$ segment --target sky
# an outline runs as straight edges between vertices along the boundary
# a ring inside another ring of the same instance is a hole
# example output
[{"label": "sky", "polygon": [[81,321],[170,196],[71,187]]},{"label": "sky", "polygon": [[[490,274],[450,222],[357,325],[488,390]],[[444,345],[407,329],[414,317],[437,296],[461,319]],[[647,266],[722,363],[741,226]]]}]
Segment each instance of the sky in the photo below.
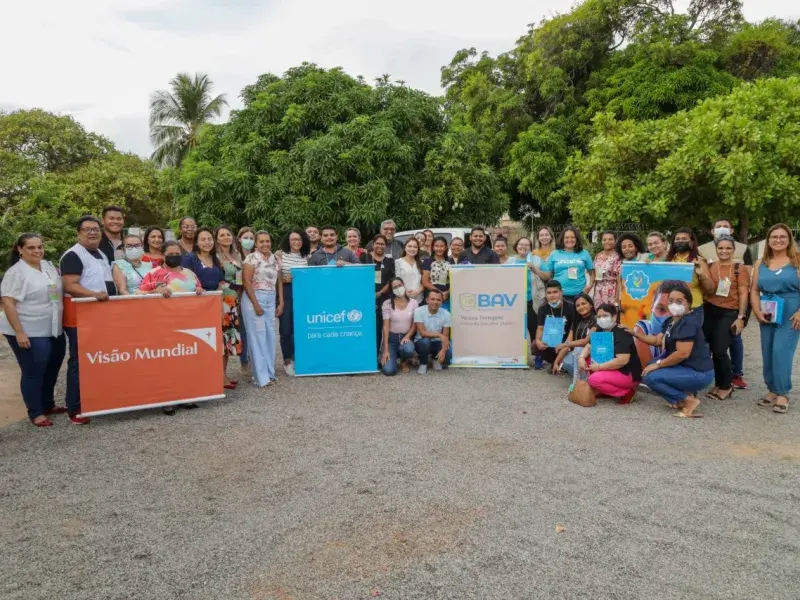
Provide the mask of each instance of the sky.
[{"label": "sky", "polygon": [[[148,105],[151,92],[166,88],[176,72],[206,72],[215,83],[215,93],[225,93],[232,109],[241,106],[239,92],[263,73],[282,73],[306,60],[327,68],[339,66],[353,76],[362,75],[369,81],[384,74],[435,95],[441,94],[440,71],[461,48],[475,47],[495,55],[510,49],[531,23],[539,22],[544,17],[569,10],[574,0],[491,0],[405,0],[399,3],[380,0],[111,0],[6,0],[0,12],[0,109],[39,108],[73,116],[87,128],[111,138],[120,150],[147,156],[152,152],[148,135]],[[757,21],[770,16],[798,19],[800,7],[791,0],[745,0],[744,10],[748,20]]]}]

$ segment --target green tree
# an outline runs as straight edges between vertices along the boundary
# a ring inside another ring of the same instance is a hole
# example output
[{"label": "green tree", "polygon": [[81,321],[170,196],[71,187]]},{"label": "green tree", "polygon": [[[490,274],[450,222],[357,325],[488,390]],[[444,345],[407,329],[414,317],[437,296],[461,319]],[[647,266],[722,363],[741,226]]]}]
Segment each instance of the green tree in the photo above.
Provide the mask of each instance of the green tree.
[{"label": "green tree", "polygon": [[212,98],[213,81],[205,74],[196,74],[192,76],[187,73],[180,73],[170,81],[170,91],[160,90],[153,94],[150,101],[150,139],[155,149],[151,157],[160,166],[179,166],[189,150],[197,145],[201,129],[214,118],[220,116],[227,103],[224,93]]},{"label": "green tree", "polygon": [[586,155],[579,155],[571,161],[564,191],[575,222],[598,227],[623,221],[643,222],[655,227],[679,224],[700,228],[719,215],[732,215],[738,222],[742,239],[746,240],[751,229],[760,230],[777,221],[795,219],[800,212],[800,77],[785,79],[766,79],[738,87],[731,94],[708,99],[690,111],[684,111],[663,119],[641,122],[616,120],[610,115],[600,115],[595,122],[595,136]]},{"label": "green tree", "polygon": [[128,223],[142,225],[163,224],[168,216],[171,204],[171,193],[166,178],[168,173],[159,172],[153,163],[130,154],[118,153],[110,141],[99,135],[88,132],[69,116],[59,116],[38,109],[0,114],[0,206],[2,213],[0,232],[0,260],[5,267],[8,251],[18,235],[24,232],[36,232],[44,235],[49,258],[56,260],[75,239],[75,221],[83,214],[99,214],[103,207],[110,204],[119,205],[126,211]]},{"label": "green tree", "polygon": [[[468,223],[478,219],[494,222],[501,216],[503,203],[472,193],[442,198],[441,186],[455,193],[454,181],[463,176],[466,189],[479,179],[471,169],[482,164],[474,160],[459,170],[442,169],[442,157],[450,150],[441,140],[445,126],[439,99],[381,77],[373,87],[336,69],[327,70],[305,63],[280,77],[268,73],[243,90],[244,109],[234,111],[228,124],[207,128],[183,165],[176,190],[181,210],[207,224],[226,222],[237,225],[250,224],[280,233],[294,227],[328,223],[338,227],[355,226],[372,233],[383,219],[393,217],[401,228],[444,223],[455,217]],[[446,172],[447,184],[436,180]]]}]

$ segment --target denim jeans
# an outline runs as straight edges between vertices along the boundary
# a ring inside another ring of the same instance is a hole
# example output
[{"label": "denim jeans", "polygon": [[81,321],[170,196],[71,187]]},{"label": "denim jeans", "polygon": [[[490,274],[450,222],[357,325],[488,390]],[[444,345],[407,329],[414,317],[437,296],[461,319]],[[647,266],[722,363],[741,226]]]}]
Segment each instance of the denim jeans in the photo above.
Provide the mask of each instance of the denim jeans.
[{"label": "denim jeans", "polygon": [[35,419],[54,407],[54,390],[58,376],[66,351],[66,341],[63,334],[57,337],[30,337],[30,349],[23,349],[18,345],[16,336],[9,335],[5,336],[16,357],[21,370],[20,388],[29,419]]},{"label": "denim jeans", "polygon": [[293,314],[293,306],[292,285],[284,283],[283,292],[284,309],[282,314],[279,318],[279,325],[280,343],[283,359],[285,364],[294,361],[294,337]]},{"label": "denim jeans", "polygon": [[731,341],[729,349],[733,375],[735,377],[739,377],[743,376],[744,345],[740,334],[738,335],[733,335]]},{"label": "denim jeans", "polygon": [[572,383],[574,386],[577,381],[579,372],[578,365],[578,360],[584,348],[582,347],[577,347],[568,352],[563,360],[562,365],[565,370],[573,376]]},{"label": "denim jeans", "polygon": [[242,300],[242,312],[248,332],[249,354],[251,369],[256,383],[262,387],[275,379],[275,359],[276,341],[275,320],[276,298],[275,292],[260,290],[255,290],[256,299],[264,312],[261,316],[256,315],[255,309],[248,296],[244,296]]},{"label": "denim jeans", "polygon": [[389,333],[388,346],[389,360],[383,365],[382,370],[383,374],[389,376],[395,375],[397,371],[397,359],[409,359],[413,357],[415,349],[413,341],[409,341],[401,345],[400,342],[402,338],[401,334],[393,333]]},{"label": "denim jeans", "polygon": [[674,405],[684,400],[689,394],[693,394],[711,385],[714,379],[714,373],[713,369],[703,372],[679,365],[655,370],[644,377],[642,383]]},{"label": "denim jeans", "polygon": [[[442,342],[440,339],[424,338],[420,338],[415,341],[415,346],[419,359],[420,365],[427,365],[428,359],[432,354],[434,361],[442,348]],[[449,364],[452,357],[452,346],[449,346],[446,355],[444,364]]]},{"label": "denim jeans", "polygon": [[241,318],[239,330],[241,339],[241,344],[242,350],[240,354],[240,363],[242,367],[248,366],[249,360],[247,345],[247,338],[246,327],[245,323],[244,318]]},{"label": "denim jeans", "polygon": [[67,363],[67,375],[65,401],[66,406],[70,414],[76,413],[80,413],[80,397],[79,364],[78,333],[77,327],[63,327],[67,339],[69,348],[69,355]]}]

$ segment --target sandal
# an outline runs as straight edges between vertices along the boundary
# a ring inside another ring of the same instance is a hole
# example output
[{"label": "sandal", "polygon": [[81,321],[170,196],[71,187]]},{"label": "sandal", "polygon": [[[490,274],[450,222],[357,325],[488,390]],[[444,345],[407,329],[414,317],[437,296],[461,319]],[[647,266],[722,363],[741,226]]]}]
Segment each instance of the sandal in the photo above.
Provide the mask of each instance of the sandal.
[{"label": "sandal", "polygon": [[403,361],[401,364],[401,372],[404,373],[409,373],[409,366],[407,361]]},{"label": "sandal", "polygon": [[678,418],[690,419],[691,418],[703,418],[704,415],[702,413],[692,412],[687,414],[682,411],[678,411],[680,412],[673,413],[672,416]]},{"label": "sandal", "polygon": [[734,388],[731,388],[729,393],[725,396],[724,397],[722,396],[718,393],[712,397],[720,401],[726,401],[731,399],[734,393]]},{"label": "sandal", "polygon": [[769,398],[765,396],[756,401],[756,405],[763,407],[772,407],[777,397],[772,399]]},{"label": "sandal", "polygon": [[[789,407],[788,402],[788,398],[779,395],[776,399],[776,403],[772,406],[772,411],[779,414],[785,414],[788,410]],[[786,404],[778,404],[777,401],[778,398],[786,398]]]}]

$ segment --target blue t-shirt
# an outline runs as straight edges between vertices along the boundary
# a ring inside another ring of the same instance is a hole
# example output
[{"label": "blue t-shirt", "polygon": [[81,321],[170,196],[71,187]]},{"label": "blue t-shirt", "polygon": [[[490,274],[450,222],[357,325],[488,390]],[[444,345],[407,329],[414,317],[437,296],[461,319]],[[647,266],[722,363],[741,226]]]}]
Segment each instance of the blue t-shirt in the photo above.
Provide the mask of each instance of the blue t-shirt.
[{"label": "blue t-shirt", "polygon": [[581,293],[587,284],[586,272],[595,268],[590,254],[585,250],[577,253],[572,251],[560,250],[553,250],[540,270],[553,273],[553,277],[562,285],[564,296],[575,296]]},{"label": "blue t-shirt", "polygon": [[219,284],[224,278],[224,272],[222,268],[215,266],[207,267],[193,252],[185,256],[182,261],[182,266],[193,271],[197,277],[203,289],[212,291],[218,289]]},{"label": "blue t-shirt", "polygon": [[665,336],[665,357],[671,355],[676,349],[676,342],[681,341],[690,341],[694,343],[689,357],[682,361],[679,365],[701,372],[713,371],[713,364],[708,345],[703,332],[703,313],[694,310],[673,324],[674,318],[670,317],[664,322],[662,331]]},{"label": "blue t-shirt", "polygon": [[[451,314],[445,309],[440,307],[435,314],[431,314],[427,305],[419,308],[414,311],[414,323],[422,323],[427,331],[441,333],[445,327],[451,327]],[[419,339],[422,337],[417,333],[415,339]]]}]

